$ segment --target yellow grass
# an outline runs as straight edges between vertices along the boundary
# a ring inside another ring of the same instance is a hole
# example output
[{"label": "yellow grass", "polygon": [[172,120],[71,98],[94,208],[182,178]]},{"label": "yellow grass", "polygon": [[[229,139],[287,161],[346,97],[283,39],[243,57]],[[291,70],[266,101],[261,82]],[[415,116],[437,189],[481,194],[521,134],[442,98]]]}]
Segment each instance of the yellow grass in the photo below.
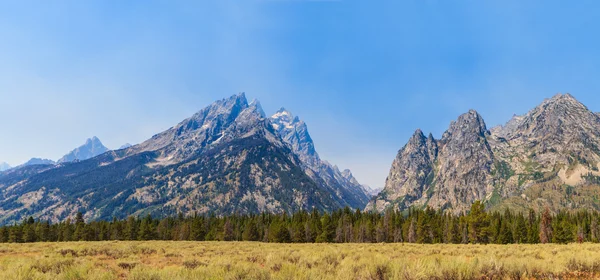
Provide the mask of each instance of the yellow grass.
[{"label": "yellow grass", "polygon": [[116,242],[103,242],[38,243],[28,244],[0,244],[0,279],[314,279],[479,279],[592,278],[600,274],[600,244],[542,245],[429,245],[407,244],[277,244],[242,242],[177,242],[159,241],[137,242]]}]

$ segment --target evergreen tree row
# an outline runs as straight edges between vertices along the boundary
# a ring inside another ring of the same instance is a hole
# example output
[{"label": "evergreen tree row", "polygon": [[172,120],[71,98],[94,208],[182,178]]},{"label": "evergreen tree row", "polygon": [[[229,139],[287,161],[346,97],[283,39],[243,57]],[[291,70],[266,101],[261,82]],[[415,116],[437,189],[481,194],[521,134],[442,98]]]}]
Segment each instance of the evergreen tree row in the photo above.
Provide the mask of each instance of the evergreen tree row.
[{"label": "evergreen tree row", "polygon": [[547,208],[542,214],[531,210],[527,213],[514,213],[510,211],[488,213],[481,202],[475,202],[468,214],[454,215],[431,209],[412,209],[405,213],[389,210],[382,214],[369,212],[353,211],[347,208],[328,213],[300,211],[291,215],[284,213],[280,214],[236,215],[221,217],[210,215],[183,216],[155,219],[150,216],[140,218],[130,217],[125,220],[99,221],[85,222],[81,213],[77,214],[75,219],[53,224],[48,221],[35,220],[31,217],[18,224],[0,227],[0,243],[75,241],[133,240],[257,241],[288,243],[336,242],[341,243],[354,242],[358,243],[387,242],[432,243],[478,243],[482,244],[539,243],[600,242],[600,213],[592,211],[569,212],[565,210],[552,216]]}]

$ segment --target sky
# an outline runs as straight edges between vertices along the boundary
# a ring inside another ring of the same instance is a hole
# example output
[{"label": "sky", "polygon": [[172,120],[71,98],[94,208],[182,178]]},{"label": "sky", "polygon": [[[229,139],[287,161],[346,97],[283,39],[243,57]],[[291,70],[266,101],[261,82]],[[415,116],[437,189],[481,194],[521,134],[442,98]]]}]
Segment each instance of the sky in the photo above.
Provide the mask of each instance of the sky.
[{"label": "sky", "polygon": [[57,159],[93,136],[98,136],[108,148],[117,148],[126,143],[139,143],[176,124],[214,101],[242,92],[250,99],[259,99],[268,115],[284,107],[305,121],[321,157],[342,168],[350,168],[361,183],[382,188],[395,155],[417,128],[440,137],[451,121],[470,109],[478,110],[490,127],[507,122],[513,114],[522,114],[556,93],[570,93],[594,111],[600,111],[600,19],[597,15],[599,1],[426,0],[386,1],[373,0],[305,1],[301,0],[129,1],[112,0],[36,1],[0,1],[0,160],[15,166],[33,157]]}]

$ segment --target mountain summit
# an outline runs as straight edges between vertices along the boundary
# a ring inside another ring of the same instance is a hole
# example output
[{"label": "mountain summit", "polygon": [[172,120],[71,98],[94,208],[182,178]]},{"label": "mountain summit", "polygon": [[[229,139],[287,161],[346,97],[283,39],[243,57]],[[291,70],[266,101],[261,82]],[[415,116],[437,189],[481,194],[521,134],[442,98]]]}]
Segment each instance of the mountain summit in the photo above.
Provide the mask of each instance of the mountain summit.
[{"label": "mountain summit", "polygon": [[558,94],[521,116],[516,115],[504,125],[488,130],[483,119],[477,112],[472,110],[458,117],[439,140],[424,136],[419,129],[399,152],[392,166],[383,191],[368,204],[367,209],[381,211],[389,207],[404,209],[415,206],[419,207],[428,206],[460,212],[466,211],[475,200],[483,201],[490,207],[499,209],[507,207],[522,211],[530,207],[539,210],[547,206],[553,209],[587,207],[600,209],[600,203],[579,197],[594,194],[592,186],[600,182],[600,118],[569,94]]},{"label": "mountain summit", "polygon": [[105,147],[99,139],[95,136],[87,139],[85,143],[81,146],[73,150],[67,154],[57,161],[57,163],[61,163],[70,162],[78,160],[86,160],[92,158],[108,151],[109,149]]}]

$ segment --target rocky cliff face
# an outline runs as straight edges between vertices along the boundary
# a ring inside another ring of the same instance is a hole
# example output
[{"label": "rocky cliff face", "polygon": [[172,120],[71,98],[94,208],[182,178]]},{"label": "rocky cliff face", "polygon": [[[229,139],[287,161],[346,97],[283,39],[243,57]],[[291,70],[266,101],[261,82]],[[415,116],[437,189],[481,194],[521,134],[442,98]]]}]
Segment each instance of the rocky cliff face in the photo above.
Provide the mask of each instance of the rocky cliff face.
[{"label": "rocky cliff face", "polygon": [[597,114],[593,113],[569,94],[559,94],[547,100],[523,116],[515,116],[504,125],[488,130],[481,116],[475,110],[461,115],[438,140],[425,136],[419,129],[400,151],[391,168],[384,190],[370,202],[367,208],[381,211],[388,207],[404,209],[412,206],[419,207],[430,206],[435,208],[450,209],[456,212],[466,211],[475,200],[485,201],[492,208],[510,207],[522,210],[530,207],[537,208],[548,206],[554,209],[580,207],[584,205],[595,208],[600,206],[590,199],[581,199],[581,195],[592,191],[593,186],[598,183],[600,156],[600,120]]},{"label": "rocky cliff face", "polygon": [[310,210],[314,208],[324,211],[351,205],[345,198],[307,174],[303,163],[293,151],[291,146],[282,139],[262,110],[258,102],[247,103],[244,93],[216,102],[171,128],[142,143],[128,148],[107,152],[87,160],[63,163],[56,166],[33,166],[15,169],[0,173],[0,224],[18,221],[27,216],[58,221],[72,216],[78,211],[82,211],[88,220],[151,214],[157,216],[211,212],[217,214],[272,212]]},{"label": "rocky cliff face", "polygon": [[363,208],[369,200],[369,195],[367,191],[353,176],[350,170],[340,171],[337,166],[333,166],[328,162],[321,159],[315,149],[313,141],[308,131],[306,123],[282,107],[270,118],[274,128],[285,142],[289,145],[301,161],[306,172],[315,182],[325,187],[339,199],[348,202],[348,205],[353,208]]}]

